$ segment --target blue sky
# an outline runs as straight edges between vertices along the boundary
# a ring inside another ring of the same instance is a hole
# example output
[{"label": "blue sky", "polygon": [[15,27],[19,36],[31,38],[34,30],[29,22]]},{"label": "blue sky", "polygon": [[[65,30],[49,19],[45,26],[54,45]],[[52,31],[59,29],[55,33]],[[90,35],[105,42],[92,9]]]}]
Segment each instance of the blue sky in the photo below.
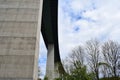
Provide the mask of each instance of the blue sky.
[{"label": "blue sky", "polygon": [[[72,49],[77,46],[80,45],[84,44],[85,42],[86,41],[92,38],[96,38],[100,40],[101,41],[105,41],[111,39],[120,42],[120,35],[119,37],[120,31],[120,0],[59,0],[59,9],[58,20],[59,40],[60,54],[62,59],[63,59],[70,53],[71,49]],[[40,64],[43,73],[45,72],[46,58],[47,53],[42,39],[41,37],[40,49],[39,62],[39,66]]]}]

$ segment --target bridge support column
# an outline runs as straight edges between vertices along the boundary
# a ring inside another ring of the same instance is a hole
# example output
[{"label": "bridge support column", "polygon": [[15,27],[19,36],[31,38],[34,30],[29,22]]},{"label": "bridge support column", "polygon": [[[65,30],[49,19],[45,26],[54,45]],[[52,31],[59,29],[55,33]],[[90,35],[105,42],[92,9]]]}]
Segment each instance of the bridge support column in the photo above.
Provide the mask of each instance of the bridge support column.
[{"label": "bridge support column", "polygon": [[49,80],[53,80],[55,78],[59,77],[59,73],[57,72],[57,68],[58,68],[57,64],[55,64],[54,56],[55,56],[54,44],[48,44],[48,49],[47,60],[47,64],[46,68],[47,66],[46,71],[46,76],[48,79]]}]

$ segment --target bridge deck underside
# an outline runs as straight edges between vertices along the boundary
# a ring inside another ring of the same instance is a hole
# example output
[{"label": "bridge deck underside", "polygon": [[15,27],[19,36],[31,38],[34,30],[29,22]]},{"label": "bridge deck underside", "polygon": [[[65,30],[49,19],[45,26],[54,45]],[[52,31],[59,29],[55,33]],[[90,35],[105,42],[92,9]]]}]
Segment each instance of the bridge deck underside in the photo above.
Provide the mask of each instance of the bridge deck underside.
[{"label": "bridge deck underside", "polygon": [[[54,78],[59,77],[60,72],[61,73],[64,73],[63,65],[62,67],[59,51],[59,47],[58,36],[58,0],[50,0],[52,1],[48,0],[44,0],[43,2],[43,6],[42,19],[42,25],[41,29],[45,43],[48,51],[47,58],[47,63],[46,76],[50,79],[48,80],[53,80]],[[57,71],[59,72],[56,72]]]},{"label": "bridge deck underside", "polygon": [[43,9],[42,24],[42,32],[45,43],[47,48],[48,48],[48,44],[54,44],[55,53],[55,57],[53,58],[55,58],[55,62],[60,62],[59,48],[58,39],[58,0],[50,0],[52,1],[48,0],[44,0],[43,3]]}]

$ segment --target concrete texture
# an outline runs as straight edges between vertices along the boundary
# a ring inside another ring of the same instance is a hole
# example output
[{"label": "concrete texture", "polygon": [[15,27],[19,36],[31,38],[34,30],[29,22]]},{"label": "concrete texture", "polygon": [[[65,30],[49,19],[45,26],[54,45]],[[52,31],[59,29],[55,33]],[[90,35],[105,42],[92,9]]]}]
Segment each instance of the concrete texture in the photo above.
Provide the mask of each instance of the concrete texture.
[{"label": "concrete texture", "polygon": [[55,76],[54,75],[54,65],[55,67],[54,62],[54,44],[48,44],[48,51],[47,56],[47,60],[46,73],[46,77],[50,78],[49,79],[49,80],[53,80]]},{"label": "concrete texture", "polygon": [[37,80],[37,67],[38,62],[39,38],[41,22],[42,6],[42,0],[0,0],[0,80]]},{"label": "concrete texture", "polygon": [[48,79],[49,80],[54,80],[54,78],[58,78],[59,77],[59,73],[58,69],[59,63],[58,66],[55,62],[55,57],[54,59],[55,55],[55,51],[54,44],[48,44],[48,48],[47,59],[47,63],[46,72],[46,76]]}]

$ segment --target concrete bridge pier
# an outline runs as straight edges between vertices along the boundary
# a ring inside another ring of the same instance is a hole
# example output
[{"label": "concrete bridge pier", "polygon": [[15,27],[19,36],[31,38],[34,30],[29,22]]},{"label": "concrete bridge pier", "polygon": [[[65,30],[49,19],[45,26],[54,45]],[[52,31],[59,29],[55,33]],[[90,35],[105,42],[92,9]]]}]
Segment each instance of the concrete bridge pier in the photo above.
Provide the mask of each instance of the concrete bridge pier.
[{"label": "concrete bridge pier", "polygon": [[48,44],[48,50],[47,57],[47,61],[46,72],[46,76],[49,80],[53,80],[55,78],[59,77],[58,69],[57,62],[56,64],[54,58],[55,54],[54,56],[55,52],[54,49],[55,51],[54,46],[54,44]]},{"label": "concrete bridge pier", "polygon": [[49,44],[48,47],[47,60],[46,73],[46,77],[51,80],[53,80],[54,76],[54,62],[53,64],[54,60],[54,44]]}]

